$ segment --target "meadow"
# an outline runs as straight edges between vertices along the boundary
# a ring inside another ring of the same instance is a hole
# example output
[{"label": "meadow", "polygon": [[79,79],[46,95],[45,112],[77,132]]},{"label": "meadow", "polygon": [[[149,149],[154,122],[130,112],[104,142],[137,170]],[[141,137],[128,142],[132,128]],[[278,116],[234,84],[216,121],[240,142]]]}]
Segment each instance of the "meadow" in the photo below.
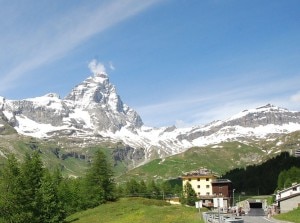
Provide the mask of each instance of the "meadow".
[{"label": "meadow", "polygon": [[275,218],[279,220],[280,220],[296,223],[300,223],[300,208],[298,208],[294,210],[287,213],[276,215],[273,217]]},{"label": "meadow", "polygon": [[171,205],[166,202],[158,200],[153,200],[142,198],[123,198],[116,202],[110,202],[99,206],[95,208],[84,211],[78,212],[68,217],[66,220],[67,223],[89,223],[87,222],[100,223],[104,222],[107,223],[130,223],[134,222],[153,223],[182,223],[186,222],[193,223],[201,223],[200,216],[198,210],[194,207],[188,207],[180,205]]}]

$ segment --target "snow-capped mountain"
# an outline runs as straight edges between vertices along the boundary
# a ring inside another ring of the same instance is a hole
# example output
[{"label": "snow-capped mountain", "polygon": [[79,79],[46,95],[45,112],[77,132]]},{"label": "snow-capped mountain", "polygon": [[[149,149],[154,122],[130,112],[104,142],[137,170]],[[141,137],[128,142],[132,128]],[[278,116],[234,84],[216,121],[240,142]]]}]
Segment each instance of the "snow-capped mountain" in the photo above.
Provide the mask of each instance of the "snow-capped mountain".
[{"label": "snow-capped mountain", "polygon": [[81,137],[96,135],[103,131],[113,133],[122,128],[134,129],[143,126],[141,118],[135,111],[122,102],[116,91],[115,87],[110,83],[106,73],[96,73],[74,88],[71,92],[65,99],[61,99],[57,94],[52,93],[39,97],[20,100],[7,100],[4,98],[0,98],[0,109],[9,121],[20,134],[29,135],[35,137],[51,137],[55,135],[70,135],[78,137],[83,136]]},{"label": "snow-capped mountain", "polygon": [[7,124],[11,126],[20,134],[40,138],[54,138],[64,137],[80,139],[89,139],[95,142],[107,141],[116,142],[121,142],[137,150],[143,157],[139,162],[143,162],[149,160],[154,157],[163,157],[175,154],[180,153],[193,146],[200,146],[235,140],[241,141],[247,139],[259,139],[269,137],[271,140],[275,135],[292,132],[300,129],[300,112],[295,112],[269,104],[265,106],[254,109],[244,111],[232,117],[225,121],[216,121],[204,126],[197,126],[189,128],[180,128],[172,127],[154,128],[144,126],[141,118],[135,111],[123,103],[116,91],[116,89],[109,81],[108,75],[103,71],[98,71],[77,86],[62,100],[57,94],[52,93],[39,97],[20,100],[10,100],[0,97],[0,131]]}]

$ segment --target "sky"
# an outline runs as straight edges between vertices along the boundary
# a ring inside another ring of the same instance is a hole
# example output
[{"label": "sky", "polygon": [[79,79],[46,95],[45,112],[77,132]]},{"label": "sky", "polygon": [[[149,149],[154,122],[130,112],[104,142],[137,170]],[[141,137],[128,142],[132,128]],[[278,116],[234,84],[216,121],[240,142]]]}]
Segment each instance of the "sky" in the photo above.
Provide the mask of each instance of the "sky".
[{"label": "sky", "polygon": [[0,0],[0,95],[7,99],[16,100],[41,96],[51,92],[57,93],[63,98],[78,84],[91,75],[89,64],[94,61],[108,73],[111,82],[115,87],[123,102],[138,112],[145,125],[155,127],[175,125],[181,127],[207,124],[215,120],[224,120],[243,110],[262,106],[269,103],[292,110],[300,111],[300,0],[294,0],[125,0],[38,0]]}]

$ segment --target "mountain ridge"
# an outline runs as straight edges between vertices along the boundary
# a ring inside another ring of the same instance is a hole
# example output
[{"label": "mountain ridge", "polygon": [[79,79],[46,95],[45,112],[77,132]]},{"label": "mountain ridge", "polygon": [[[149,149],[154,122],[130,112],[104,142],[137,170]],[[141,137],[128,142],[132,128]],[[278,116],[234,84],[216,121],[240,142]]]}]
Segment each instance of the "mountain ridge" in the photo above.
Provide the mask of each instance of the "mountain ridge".
[{"label": "mountain ridge", "polygon": [[[105,71],[94,70],[92,75],[73,88],[69,94],[62,100],[58,94],[50,93],[40,97],[18,100],[10,100],[0,97],[0,130],[9,126],[15,129],[19,134],[44,139],[62,138],[66,137],[84,141],[90,141],[94,143],[107,142],[117,143],[121,142],[129,146],[126,150],[132,154],[138,154],[133,166],[144,163],[154,158],[162,158],[183,152],[189,148],[196,146],[203,146],[222,142],[239,141],[244,142],[266,138],[273,140],[279,135],[300,130],[300,112],[292,111],[269,104],[253,109],[245,110],[223,121],[215,121],[203,126],[196,126],[188,128],[164,127],[157,128],[145,126],[139,114],[123,102],[117,92],[115,86],[111,84]],[[124,157],[123,151],[119,151],[118,156]]]}]

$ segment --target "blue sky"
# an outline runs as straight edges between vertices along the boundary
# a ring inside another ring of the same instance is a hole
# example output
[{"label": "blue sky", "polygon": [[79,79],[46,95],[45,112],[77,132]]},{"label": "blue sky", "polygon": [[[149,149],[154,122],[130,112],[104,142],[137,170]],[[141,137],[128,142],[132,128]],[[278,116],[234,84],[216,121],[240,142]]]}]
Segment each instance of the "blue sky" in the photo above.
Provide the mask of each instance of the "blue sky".
[{"label": "blue sky", "polygon": [[40,96],[50,92],[55,92],[65,97],[73,87],[91,75],[88,65],[94,59],[105,66],[111,82],[115,85],[123,101],[138,112],[147,126],[166,126],[175,124],[180,127],[208,123],[217,119],[225,119],[242,110],[256,107],[269,103],[292,110],[300,110],[300,0],[152,0],[105,0],[101,1],[59,0],[39,0],[10,1],[0,0],[0,95],[8,99],[21,99]]}]

